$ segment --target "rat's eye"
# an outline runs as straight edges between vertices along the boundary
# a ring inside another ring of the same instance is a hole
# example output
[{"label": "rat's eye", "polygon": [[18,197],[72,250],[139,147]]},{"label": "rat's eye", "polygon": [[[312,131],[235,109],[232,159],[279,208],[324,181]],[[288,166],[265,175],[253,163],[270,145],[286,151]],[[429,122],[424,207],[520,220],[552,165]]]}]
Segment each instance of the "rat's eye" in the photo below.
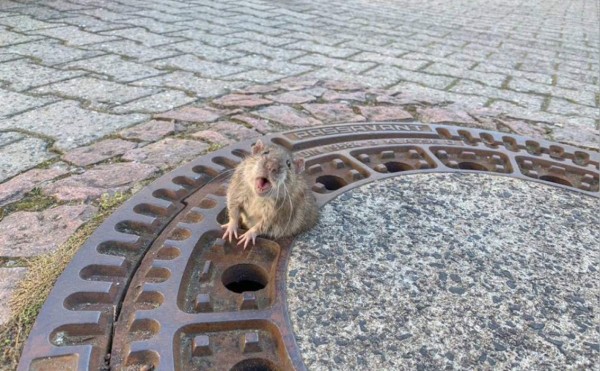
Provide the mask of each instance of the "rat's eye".
[{"label": "rat's eye", "polygon": [[288,160],[287,159],[286,164],[288,167],[289,168],[291,168],[291,162],[292,161]]},{"label": "rat's eye", "polygon": [[269,154],[269,150],[267,150],[262,153],[265,155]]}]

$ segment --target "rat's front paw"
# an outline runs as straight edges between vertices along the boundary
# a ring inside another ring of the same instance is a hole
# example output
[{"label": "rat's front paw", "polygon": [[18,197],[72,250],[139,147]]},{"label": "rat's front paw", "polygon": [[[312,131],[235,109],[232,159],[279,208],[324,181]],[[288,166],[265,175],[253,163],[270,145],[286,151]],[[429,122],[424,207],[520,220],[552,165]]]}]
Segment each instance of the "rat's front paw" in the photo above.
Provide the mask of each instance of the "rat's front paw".
[{"label": "rat's front paw", "polygon": [[254,246],[257,235],[256,231],[252,228],[242,235],[240,237],[238,244],[239,245],[243,244],[244,249],[247,247],[251,240]]},{"label": "rat's front paw", "polygon": [[237,239],[238,237],[238,230],[237,223],[228,222],[230,223],[222,225],[221,226],[222,228],[226,228],[226,229],[222,237],[225,240],[231,242],[234,237]]}]

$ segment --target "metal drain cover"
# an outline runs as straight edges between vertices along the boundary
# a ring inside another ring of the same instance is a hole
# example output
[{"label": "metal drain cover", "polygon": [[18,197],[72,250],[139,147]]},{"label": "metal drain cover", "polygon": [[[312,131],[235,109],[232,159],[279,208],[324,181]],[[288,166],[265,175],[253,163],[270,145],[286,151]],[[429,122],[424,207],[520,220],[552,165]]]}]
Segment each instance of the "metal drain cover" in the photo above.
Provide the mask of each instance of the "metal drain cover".
[{"label": "metal drain cover", "polygon": [[[305,369],[291,326],[287,310],[285,279],[293,240],[259,239],[255,247],[244,251],[220,239],[222,232],[219,225],[225,222],[225,172],[235,167],[249,151],[252,142],[246,141],[204,156],[164,176],[134,196],[102,224],[81,249],[56,283],[33,328],[19,364],[19,370],[122,369],[185,369],[262,370]],[[499,133],[465,128],[404,122],[333,125],[293,131],[269,136],[264,139],[286,147],[307,159],[307,175],[320,206],[353,188],[378,180],[411,173],[459,172],[483,172],[545,183],[599,198],[599,154],[568,146]]]}]

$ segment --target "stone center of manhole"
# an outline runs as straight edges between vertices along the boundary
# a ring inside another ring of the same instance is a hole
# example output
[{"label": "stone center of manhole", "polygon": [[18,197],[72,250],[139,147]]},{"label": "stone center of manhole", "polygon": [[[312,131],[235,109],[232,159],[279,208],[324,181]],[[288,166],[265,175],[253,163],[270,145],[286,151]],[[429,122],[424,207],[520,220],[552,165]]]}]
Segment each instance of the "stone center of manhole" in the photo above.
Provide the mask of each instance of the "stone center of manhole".
[{"label": "stone center of manhole", "polygon": [[567,364],[590,368],[598,355],[598,298],[600,294],[599,223],[600,200],[545,185],[508,178],[473,174],[422,174],[388,179],[349,191],[325,206],[319,226],[296,241],[288,269],[288,304],[295,335],[306,366],[310,369],[442,369],[447,366],[454,367],[492,366],[500,368],[563,368]]}]

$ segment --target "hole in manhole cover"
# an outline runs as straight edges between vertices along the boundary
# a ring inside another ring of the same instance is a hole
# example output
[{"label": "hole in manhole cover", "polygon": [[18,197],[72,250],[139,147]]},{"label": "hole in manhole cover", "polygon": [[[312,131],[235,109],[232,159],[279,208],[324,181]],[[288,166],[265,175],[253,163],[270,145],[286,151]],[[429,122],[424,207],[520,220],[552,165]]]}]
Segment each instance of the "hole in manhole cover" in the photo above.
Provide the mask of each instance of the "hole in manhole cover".
[{"label": "hole in manhole cover", "polygon": [[473,162],[464,161],[459,163],[458,166],[459,169],[467,170],[486,171],[488,171],[486,167],[480,164]]},{"label": "hole in manhole cover", "polygon": [[343,187],[347,184],[345,180],[337,176],[333,175],[324,175],[317,178],[316,181],[317,184],[322,184],[324,188],[328,191],[334,191],[339,189]]},{"label": "hole in manhole cover", "polygon": [[235,365],[231,369],[231,371],[279,371],[278,367],[270,361],[264,359],[260,359],[248,359],[240,362]]},{"label": "hole in manhole cover", "polygon": [[[233,243],[222,240],[220,225],[227,221],[225,202],[227,174],[251,150],[252,141],[247,141],[220,150],[200,158],[164,176],[138,193],[105,221],[88,240],[58,280],[42,309],[24,349],[19,369],[161,369],[273,370],[306,369],[289,322],[286,297],[286,277],[293,239],[272,240],[258,238],[256,246],[245,250]],[[306,176],[319,204],[323,205],[350,190],[379,180],[419,173],[486,173],[533,181],[576,192],[578,197],[599,197],[599,154],[564,145],[482,130],[404,122],[331,125],[327,127],[304,129],[273,135],[264,139],[283,146],[306,159]]]},{"label": "hole in manhole cover", "polygon": [[409,165],[404,163],[398,162],[390,161],[383,164],[384,165],[386,170],[391,173],[399,172],[413,170],[412,166]]},{"label": "hole in manhole cover", "polygon": [[566,179],[557,176],[549,175],[543,175],[545,176],[540,176],[539,180],[542,180],[554,183],[559,184],[570,187],[572,187],[572,184]]},{"label": "hole in manhole cover", "polygon": [[264,289],[268,282],[267,274],[263,270],[262,268],[252,264],[238,264],[227,269],[223,272],[222,281],[225,287],[229,290],[236,293],[241,293],[251,291],[256,291]]}]

